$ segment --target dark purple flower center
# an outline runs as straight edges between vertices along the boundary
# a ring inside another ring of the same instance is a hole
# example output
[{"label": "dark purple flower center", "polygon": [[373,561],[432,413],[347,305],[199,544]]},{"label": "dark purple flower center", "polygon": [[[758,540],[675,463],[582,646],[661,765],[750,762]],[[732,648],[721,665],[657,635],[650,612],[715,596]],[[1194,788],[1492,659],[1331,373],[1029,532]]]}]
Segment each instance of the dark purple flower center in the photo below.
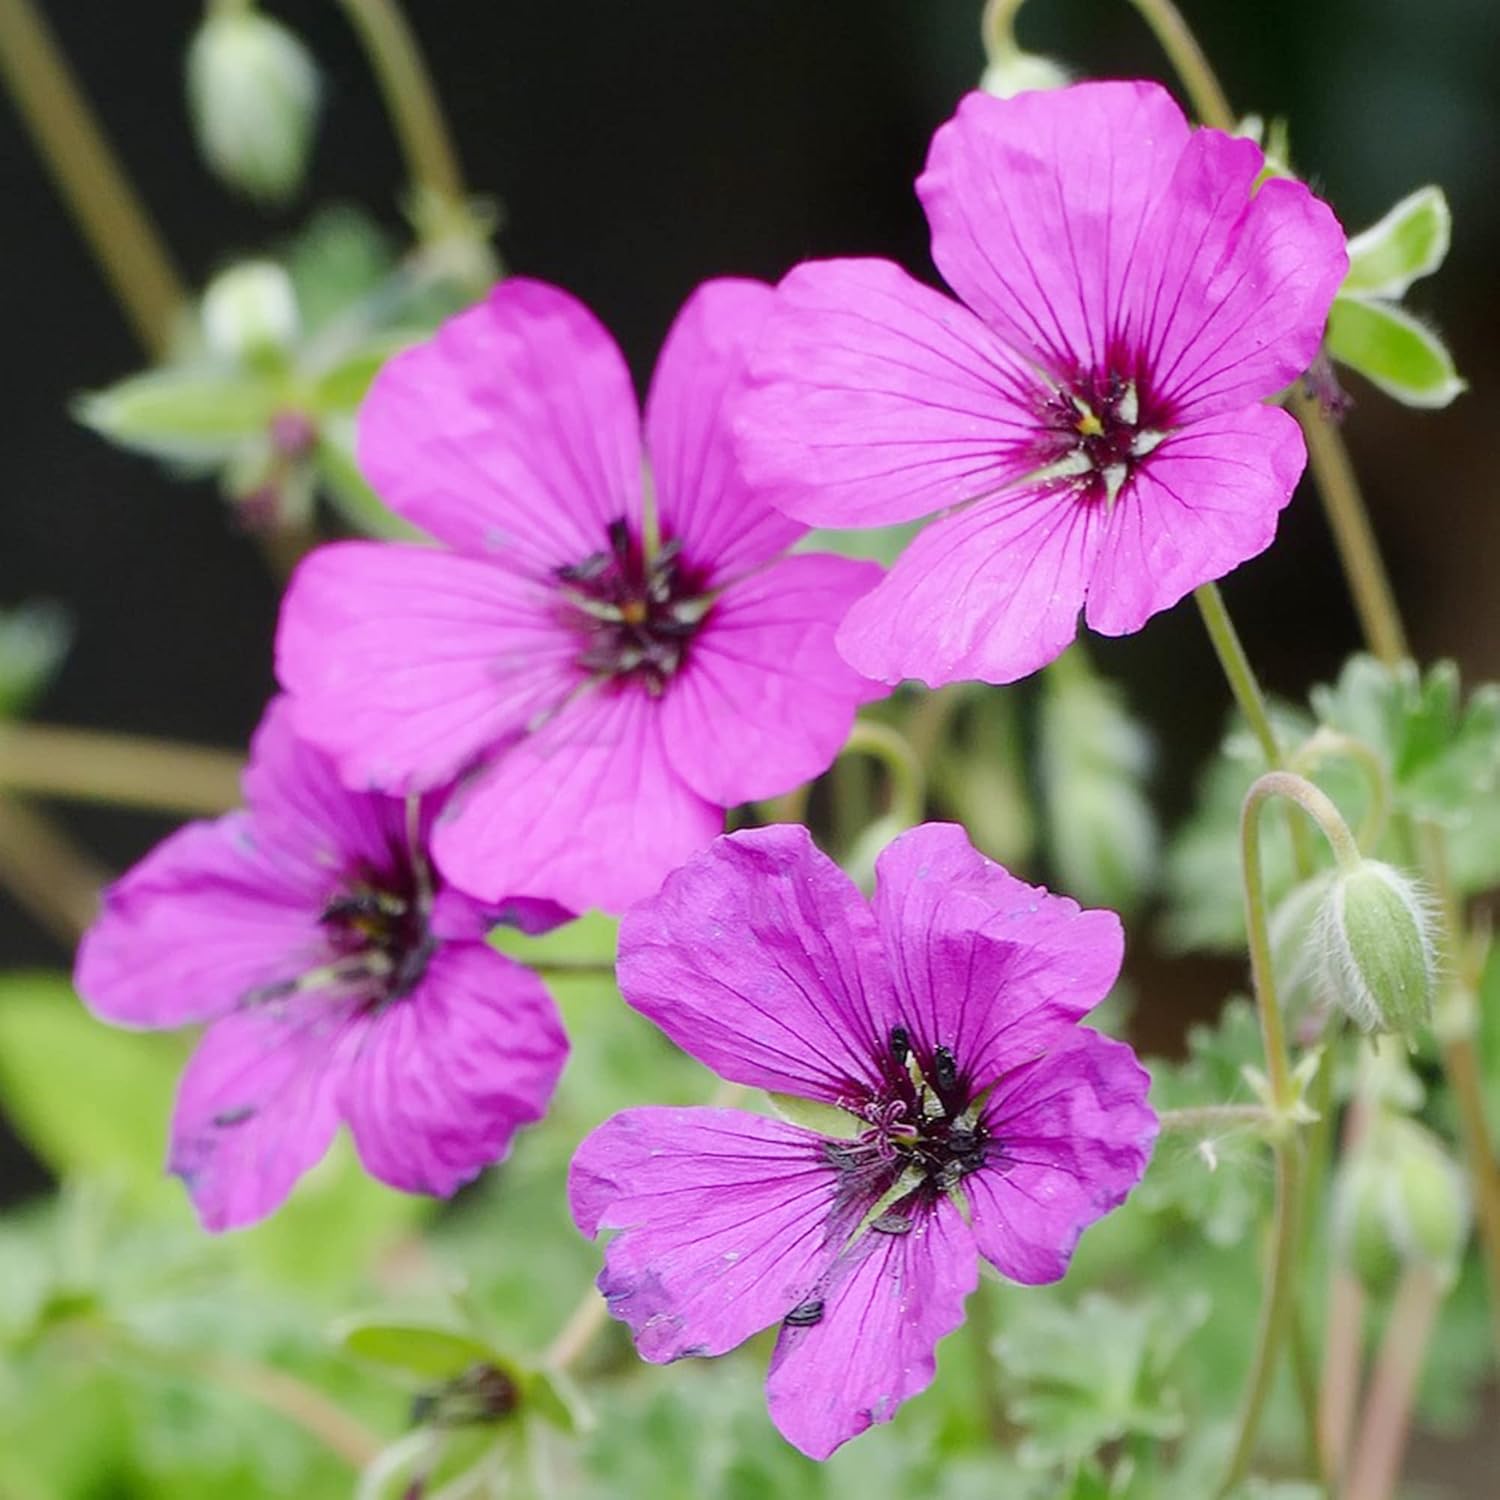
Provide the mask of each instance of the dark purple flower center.
[{"label": "dark purple flower center", "polygon": [[583,643],[576,663],[591,676],[639,683],[656,697],[684,664],[692,640],[713,602],[704,594],[701,578],[683,563],[679,541],[670,539],[649,553],[622,517],[607,526],[607,549],[556,570],[569,620]]},{"label": "dark purple flower center", "polygon": [[919,1204],[950,1192],[966,1176],[984,1166],[998,1147],[984,1123],[958,1061],[949,1047],[937,1045],[927,1059],[918,1058],[906,1027],[896,1026],[888,1038],[889,1055],[882,1061],[886,1081],[881,1092],[857,1110],[866,1128],[852,1141],[827,1141],[826,1158],[841,1173],[840,1203],[866,1211],[888,1198],[892,1201],[868,1225],[874,1233],[901,1234],[912,1228],[911,1214]]},{"label": "dark purple flower center", "polygon": [[426,906],[415,871],[404,863],[394,875],[354,875],[331,897],[318,918],[336,955],[330,969],[335,980],[370,981],[375,1002],[381,1004],[404,997],[419,983],[436,944],[427,927]]},{"label": "dark purple flower center", "polygon": [[1140,462],[1161,442],[1167,428],[1166,413],[1158,411],[1139,382],[1114,372],[1084,372],[1059,385],[1043,404],[1042,423],[1048,435],[1044,443],[1043,462],[1058,478],[1080,479],[1090,498],[1112,505]]}]

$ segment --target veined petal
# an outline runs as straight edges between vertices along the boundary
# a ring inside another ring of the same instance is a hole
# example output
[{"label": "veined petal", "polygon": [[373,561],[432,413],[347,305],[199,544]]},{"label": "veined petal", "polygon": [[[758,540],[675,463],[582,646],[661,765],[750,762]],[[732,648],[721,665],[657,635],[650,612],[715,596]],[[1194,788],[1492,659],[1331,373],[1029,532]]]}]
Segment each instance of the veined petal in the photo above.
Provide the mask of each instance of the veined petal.
[{"label": "veined petal", "polygon": [[746,361],[774,300],[771,287],[755,281],[727,278],[703,282],[683,305],[665,339],[646,402],[646,441],[663,536],[679,541],[689,562],[712,568],[705,583],[712,588],[779,554],[806,529],[747,492],[734,455],[729,419],[734,397],[743,381]]},{"label": "veined petal", "polygon": [[999,1082],[986,1103],[983,1118],[992,1140],[990,1161],[962,1181],[980,1253],[1013,1281],[1036,1285],[1063,1277],[1082,1231],[1124,1201],[1145,1171],[1159,1124],[1146,1099],[1151,1081],[1129,1047],[1085,1028],[1064,1027],[1045,1055],[1012,1071]]},{"label": "veined petal", "polygon": [[1199,585],[1221,577],[1271,545],[1281,510],[1291,498],[1306,457],[1297,421],[1280,409],[1254,404],[1197,421],[1173,434],[1140,463],[1102,528],[1102,540],[1087,595],[1086,615],[1089,626],[1102,634],[1119,635],[1138,630],[1150,616],[1171,606]]},{"label": "veined petal", "polygon": [[885,695],[886,688],[856,674],[835,650],[834,633],[851,603],[883,577],[879,565],[828,555],[808,554],[784,558],[728,587],[717,600],[690,647],[685,664],[668,687],[661,704],[663,740],[681,779],[707,800],[726,806],[785,793],[824,771],[845,742],[858,704]]},{"label": "veined petal", "polygon": [[205,1229],[213,1231],[242,1227],[267,1216],[284,1201],[297,1179],[323,1157],[339,1125],[338,1097],[350,1042],[360,1023],[351,1008],[317,994],[286,1005],[264,1004],[223,1017],[206,1032],[182,1077],[173,1118],[169,1169],[183,1180]]},{"label": "veined petal", "polygon": [[933,687],[968,678],[1003,684],[1024,677],[1055,658],[1072,641],[1100,542],[1102,508],[1066,486],[1012,491],[933,522],[912,541],[883,581],[852,606],[837,634],[838,649],[857,671],[889,684],[913,677]]},{"label": "veined petal", "polygon": [[1265,159],[1253,142],[1204,128],[1192,134],[1145,227],[1123,309],[1124,340],[1148,375],[1151,394],[1171,411],[1174,423],[1197,421],[1273,395],[1307,370],[1318,351],[1331,304],[1349,265],[1343,232],[1330,209],[1300,183],[1277,177],[1253,188]]},{"label": "veined petal", "polygon": [[1106,368],[1153,207],[1191,135],[1180,108],[1161,85],[1144,81],[1103,81],[1000,99],[974,92],[963,98],[954,117],[937,131],[917,190],[932,228],[932,256],[948,284],[991,328],[1018,350],[1030,351],[1056,373]]},{"label": "veined petal", "polygon": [[738,448],[751,492],[801,520],[836,526],[872,526],[910,520],[989,493],[1034,466],[1039,411],[1048,391],[1039,376],[966,309],[886,261],[838,260],[803,264],[786,276],[750,363],[748,383],[734,416]]},{"label": "veined petal", "polygon": [[94,1014],[120,1025],[148,1028],[171,1027],[208,1020],[229,1011],[256,990],[291,980],[327,958],[327,942],[316,918],[334,883],[288,857],[247,813],[233,813],[215,821],[191,823],[167,838],[105,892],[102,911],[80,942],[75,971],[77,990]]},{"label": "veined petal", "polygon": [[935,1046],[949,1048],[972,1094],[1056,1039],[1059,1026],[1076,1021],[1103,1000],[1118,976],[1123,956],[1123,930],[1114,912],[1080,909],[1076,902],[1019,880],[972,848],[963,827],[928,823],[898,836],[878,858],[874,909],[896,984],[906,1028],[927,1073]]},{"label": "veined petal", "polygon": [[556,1009],[538,977],[482,943],[454,942],[437,947],[416,987],[372,1016],[342,1077],[341,1106],[362,1161],[371,1174],[396,1188],[445,1196],[507,1154],[515,1131],[544,1115],[567,1054],[567,1043]]},{"label": "veined petal", "polygon": [[546,897],[575,912],[597,907],[616,912],[656,890],[664,875],[705,845],[722,827],[723,810],[697,795],[675,772],[662,740],[661,704],[633,684],[588,689],[538,728],[509,747],[457,791],[434,830],[433,849],[440,868],[453,883],[486,902],[511,896]]},{"label": "veined petal", "polygon": [[731,1081],[833,1102],[864,1099],[880,1084],[890,1029],[899,1019],[871,911],[848,877],[816,847],[801,826],[780,825],[727,835],[665,880],[659,893],[628,912],[620,929],[618,975],[623,997],[687,1052]]},{"label": "veined petal", "polygon": [[739,1111],[707,1108],[637,1108],[615,1115],[583,1140],[569,1170],[569,1195],[575,1221],[586,1236],[615,1229],[598,1283],[613,1315],[629,1325],[642,1358],[660,1363],[691,1355],[720,1355],[782,1318],[806,1298],[841,1246],[826,1233],[839,1181],[823,1154],[821,1138],[796,1126]]},{"label": "veined petal", "polygon": [[385,363],[359,412],[358,461],[370,483],[392,509],[462,552],[494,555],[537,575],[582,561],[605,546],[607,524],[622,517],[639,530],[641,485],[640,420],[628,370],[610,335],[586,307],[558,287],[518,276],[501,281],[486,300],[444,323],[435,336]]},{"label": "veined petal", "polygon": [[550,590],[491,563],[433,549],[392,543],[344,542],[321,548],[301,563],[283,601],[276,646],[278,676],[293,698],[293,726],[336,759],[342,778],[353,786],[417,792],[446,785],[487,749],[523,729],[533,717],[559,704],[580,678],[573,664],[579,645],[553,606]]},{"label": "veined petal", "polygon": [[766,1389],[773,1423],[787,1440],[811,1458],[825,1459],[841,1444],[877,1423],[889,1421],[903,1401],[927,1388],[934,1376],[937,1341],[962,1324],[967,1296],[978,1284],[978,1264],[973,1235],[950,1200],[943,1196],[917,1215],[913,1229],[902,1235],[866,1233],[835,1267],[828,1287],[817,1289],[823,1308],[816,1324],[783,1326],[770,1366]]}]

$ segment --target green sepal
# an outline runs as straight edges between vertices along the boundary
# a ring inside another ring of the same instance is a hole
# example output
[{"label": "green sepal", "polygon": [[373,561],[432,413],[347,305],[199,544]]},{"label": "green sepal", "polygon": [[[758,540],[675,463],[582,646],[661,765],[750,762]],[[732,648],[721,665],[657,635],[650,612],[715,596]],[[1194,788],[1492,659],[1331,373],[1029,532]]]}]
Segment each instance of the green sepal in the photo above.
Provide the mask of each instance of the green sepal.
[{"label": "green sepal", "polygon": [[1442,188],[1430,184],[1403,198],[1375,224],[1348,241],[1349,267],[1340,295],[1398,300],[1415,280],[1434,273],[1447,257],[1451,236],[1451,214]]},{"label": "green sepal", "polygon": [[178,463],[212,466],[226,461],[246,440],[261,436],[285,399],[281,383],[228,364],[181,365],[130,377],[103,391],[81,397],[73,406],[77,419],[120,446]]},{"label": "green sepal", "polygon": [[1390,396],[1408,406],[1431,409],[1446,406],[1467,388],[1441,338],[1419,320],[1396,305],[1339,295],[1330,312],[1326,336],[1327,351],[1333,359],[1363,375]]},{"label": "green sepal", "polygon": [[778,1115],[786,1121],[834,1139],[854,1139],[864,1127],[853,1115],[836,1106],[790,1094],[767,1091],[767,1098]]}]

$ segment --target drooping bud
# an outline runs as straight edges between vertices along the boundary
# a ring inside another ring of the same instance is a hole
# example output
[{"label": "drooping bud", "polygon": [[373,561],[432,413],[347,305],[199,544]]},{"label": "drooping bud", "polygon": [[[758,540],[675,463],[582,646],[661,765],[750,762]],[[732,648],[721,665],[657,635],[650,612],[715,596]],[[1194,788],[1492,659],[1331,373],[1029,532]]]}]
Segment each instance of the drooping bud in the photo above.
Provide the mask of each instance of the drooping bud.
[{"label": "drooping bud", "polygon": [[301,40],[284,26],[245,3],[223,3],[213,5],[190,45],[187,61],[187,86],[190,109],[200,149],[213,171],[228,184],[256,199],[277,203],[290,197],[301,184],[309,155],[320,90],[317,65]]},{"label": "drooping bud", "polygon": [[1271,912],[1268,928],[1272,963],[1282,1003],[1294,1014],[1301,1017],[1316,1009],[1322,980],[1320,946],[1315,938],[1333,877],[1332,872],[1323,872],[1293,886]]},{"label": "drooping bud", "polygon": [[1407,1118],[1388,1116],[1378,1120],[1354,1156],[1341,1169],[1335,1191],[1334,1235],[1338,1254],[1373,1294],[1388,1292],[1404,1269],[1426,1265],[1445,1279],[1455,1274],[1469,1233],[1470,1207],[1464,1176],[1436,1135]]},{"label": "drooping bud", "polygon": [[980,81],[980,90],[1004,99],[1025,92],[1062,88],[1071,82],[1071,74],[1062,64],[1049,57],[1024,51],[1015,39],[1014,28],[1015,16],[1024,0],[987,0],[981,20],[981,28],[987,63]]},{"label": "drooping bud", "polygon": [[240,363],[249,363],[289,349],[299,336],[300,322],[294,288],[289,274],[274,261],[256,260],[243,262],[221,273],[209,284],[202,298],[201,317],[205,342],[214,355]]},{"label": "drooping bud", "polygon": [[1389,865],[1375,860],[1363,860],[1337,873],[1331,884],[1318,920],[1318,937],[1324,982],[1330,997],[1361,1030],[1395,1032],[1409,1037],[1430,1019],[1435,975],[1435,957],[1423,898],[1416,884]]}]

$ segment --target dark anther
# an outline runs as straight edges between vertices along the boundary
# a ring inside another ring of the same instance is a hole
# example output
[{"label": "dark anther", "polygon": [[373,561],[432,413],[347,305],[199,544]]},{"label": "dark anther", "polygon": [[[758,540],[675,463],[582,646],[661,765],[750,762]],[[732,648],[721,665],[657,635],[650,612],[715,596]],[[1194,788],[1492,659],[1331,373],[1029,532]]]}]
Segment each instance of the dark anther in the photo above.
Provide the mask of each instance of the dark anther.
[{"label": "dark anther", "polygon": [[888,1212],[875,1219],[870,1227],[873,1232],[889,1235],[898,1236],[911,1232],[914,1223],[910,1217],[896,1212]]},{"label": "dark anther", "polygon": [[851,1171],[860,1164],[861,1154],[851,1147],[826,1139],[823,1143],[824,1155],[829,1164],[840,1171]]},{"label": "dark anther", "polygon": [[957,1082],[957,1070],[955,1058],[950,1049],[941,1045],[934,1050],[934,1063],[937,1087],[940,1093],[947,1094],[953,1091]]},{"label": "dark anther", "polygon": [[824,1303],[822,1299],[815,1298],[803,1302],[789,1312],[783,1320],[787,1327],[809,1327],[818,1324],[823,1317]]},{"label": "dark anther", "polygon": [[619,517],[610,521],[607,526],[607,534],[611,550],[617,558],[624,558],[631,551],[631,541],[628,523],[624,517]]},{"label": "dark anther", "polygon": [[433,1390],[421,1393],[412,1401],[411,1418],[413,1423],[449,1428],[487,1424],[499,1421],[514,1411],[520,1402],[520,1393],[515,1383],[507,1373],[492,1365],[477,1362],[458,1376]]},{"label": "dark anther", "polygon": [[228,1129],[245,1123],[257,1113],[255,1106],[244,1106],[215,1114],[211,1118],[210,1123],[213,1127],[221,1129]]},{"label": "dark anther", "polygon": [[975,1131],[963,1128],[954,1128],[947,1133],[946,1142],[949,1149],[955,1156],[966,1157],[982,1149],[982,1141]]},{"label": "dark anther", "polygon": [[889,1040],[890,1051],[898,1066],[904,1066],[910,1054],[910,1044],[909,1035],[905,1027],[899,1025],[891,1029]]}]

